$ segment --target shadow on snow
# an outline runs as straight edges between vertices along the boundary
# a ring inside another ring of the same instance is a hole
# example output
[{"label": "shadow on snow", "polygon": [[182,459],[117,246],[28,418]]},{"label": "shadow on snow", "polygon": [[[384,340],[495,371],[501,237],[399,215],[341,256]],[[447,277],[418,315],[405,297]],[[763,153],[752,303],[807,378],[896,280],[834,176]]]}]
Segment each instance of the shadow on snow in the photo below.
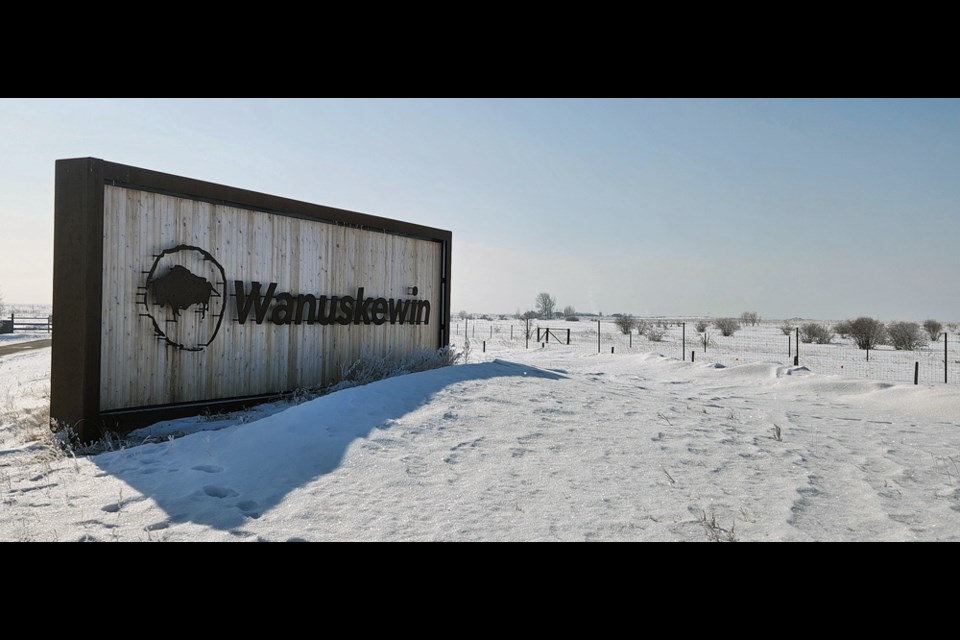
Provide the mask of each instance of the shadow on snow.
[{"label": "shadow on snow", "polygon": [[389,428],[389,424],[429,402],[436,393],[455,383],[505,377],[560,379],[566,376],[524,365],[498,360],[494,362],[452,366],[393,378],[332,393],[253,422],[216,431],[199,432],[174,440],[91,457],[92,462],[154,501],[168,514],[167,520],[149,525],[147,529],[163,529],[173,523],[191,522],[225,530],[236,528],[280,503],[289,492],[337,469],[352,441],[367,437],[373,428]]}]

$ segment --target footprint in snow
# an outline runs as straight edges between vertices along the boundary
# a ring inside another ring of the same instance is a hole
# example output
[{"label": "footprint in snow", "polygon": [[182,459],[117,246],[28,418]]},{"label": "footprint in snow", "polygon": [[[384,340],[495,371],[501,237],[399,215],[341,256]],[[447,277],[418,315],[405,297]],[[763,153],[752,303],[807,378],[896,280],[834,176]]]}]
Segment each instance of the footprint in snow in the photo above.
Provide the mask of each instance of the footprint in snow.
[{"label": "footprint in snow", "polygon": [[217,465],[206,464],[204,465],[198,465],[191,468],[191,469],[207,473],[217,473],[221,472],[225,469]]},{"label": "footprint in snow", "polygon": [[239,493],[232,489],[227,487],[222,487],[214,485],[208,485],[203,488],[204,493],[209,496],[221,499],[231,497],[235,497],[239,495]]},{"label": "footprint in snow", "polygon": [[251,518],[256,519],[260,518],[262,514],[258,508],[259,506],[257,502],[250,500],[246,500],[237,503],[236,507],[244,515]]}]

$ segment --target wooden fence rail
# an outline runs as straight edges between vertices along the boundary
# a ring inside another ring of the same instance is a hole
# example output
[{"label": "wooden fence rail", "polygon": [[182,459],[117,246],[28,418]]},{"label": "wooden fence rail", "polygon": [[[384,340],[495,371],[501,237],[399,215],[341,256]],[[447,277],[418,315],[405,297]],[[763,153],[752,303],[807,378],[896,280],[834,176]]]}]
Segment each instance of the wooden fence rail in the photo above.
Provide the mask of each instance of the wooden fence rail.
[{"label": "wooden fence rail", "polygon": [[0,333],[10,333],[18,331],[42,331],[52,333],[52,325],[53,327],[52,315],[37,317],[19,316],[11,312],[10,320],[4,320],[0,321]]}]

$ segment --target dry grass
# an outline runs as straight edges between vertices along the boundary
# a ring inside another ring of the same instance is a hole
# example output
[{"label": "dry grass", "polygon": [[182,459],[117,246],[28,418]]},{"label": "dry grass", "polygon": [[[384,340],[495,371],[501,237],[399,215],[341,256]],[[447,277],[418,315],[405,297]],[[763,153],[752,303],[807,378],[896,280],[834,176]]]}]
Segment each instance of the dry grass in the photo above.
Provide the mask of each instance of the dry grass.
[{"label": "dry grass", "polygon": [[37,402],[36,406],[17,407],[13,397],[7,397],[6,407],[0,413],[0,441],[12,440],[15,445],[31,445],[41,459],[54,459],[63,457],[64,453],[55,433],[51,429],[49,385],[36,398]]},{"label": "dry grass", "polygon": [[707,540],[711,542],[737,542],[735,531],[735,521],[731,525],[729,530],[723,529],[718,523],[714,513],[708,518],[705,512],[702,509],[698,521],[704,529]]}]

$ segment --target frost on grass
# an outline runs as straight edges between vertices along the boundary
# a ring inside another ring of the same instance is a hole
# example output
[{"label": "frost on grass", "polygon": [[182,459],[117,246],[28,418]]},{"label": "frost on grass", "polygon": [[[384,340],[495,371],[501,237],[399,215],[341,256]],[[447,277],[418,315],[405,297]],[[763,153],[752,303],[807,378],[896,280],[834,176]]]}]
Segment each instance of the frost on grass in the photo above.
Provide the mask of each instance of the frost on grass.
[{"label": "frost on grass", "polygon": [[328,391],[335,391],[401,375],[434,369],[456,364],[462,356],[450,347],[444,347],[438,350],[421,349],[403,356],[374,356],[364,355],[341,371],[341,381],[328,389]]}]

